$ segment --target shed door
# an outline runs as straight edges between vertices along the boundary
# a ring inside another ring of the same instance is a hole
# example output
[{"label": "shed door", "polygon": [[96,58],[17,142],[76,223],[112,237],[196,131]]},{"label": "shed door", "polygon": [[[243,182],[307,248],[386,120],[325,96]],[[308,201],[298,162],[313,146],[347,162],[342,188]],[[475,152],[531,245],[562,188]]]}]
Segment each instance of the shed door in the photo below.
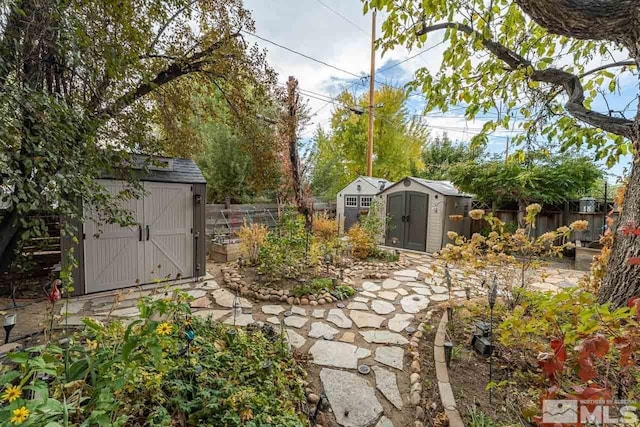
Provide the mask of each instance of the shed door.
[{"label": "shed door", "polygon": [[[84,225],[85,241],[85,289],[87,293],[109,290],[135,285],[136,281],[144,277],[144,243],[140,239],[140,230],[138,225],[123,227],[117,224],[98,224],[102,221],[95,222],[91,219],[88,219]],[[122,207],[130,211],[133,217],[137,222],[142,223],[143,215],[143,201],[138,199],[134,199],[123,202]],[[104,180],[97,181],[114,195],[124,189],[124,184],[118,181]],[[89,218],[94,218],[95,213],[87,212]]]},{"label": "shed door", "polygon": [[359,221],[359,195],[344,195],[344,232],[346,232],[355,224]]},{"label": "shed door", "polygon": [[145,282],[189,277],[193,276],[193,198],[192,187],[188,184],[145,182],[144,186],[146,194],[144,201],[145,248],[144,253],[144,260]]},{"label": "shed door", "polygon": [[423,193],[411,192],[406,192],[406,199],[405,233],[404,242],[404,248],[419,251],[425,251],[426,247],[426,236],[428,219],[427,218],[428,195]]},{"label": "shed door", "polygon": [[405,192],[395,193],[387,196],[387,218],[388,216],[386,239],[386,245],[403,248],[404,247],[405,225],[404,221],[405,217]]}]

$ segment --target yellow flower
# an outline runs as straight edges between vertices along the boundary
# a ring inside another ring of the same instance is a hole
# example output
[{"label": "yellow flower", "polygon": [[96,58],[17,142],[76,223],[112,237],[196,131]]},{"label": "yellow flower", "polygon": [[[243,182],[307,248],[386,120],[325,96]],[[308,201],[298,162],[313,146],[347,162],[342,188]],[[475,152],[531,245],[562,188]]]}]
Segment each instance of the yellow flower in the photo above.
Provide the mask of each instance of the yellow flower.
[{"label": "yellow flower", "polygon": [[562,226],[557,229],[557,231],[558,233],[565,234],[570,231],[569,227],[565,226]]},{"label": "yellow flower", "polygon": [[12,411],[13,416],[10,420],[11,423],[16,424],[20,424],[24,422],[28,417],[30,413],[30,411],[24,406],[21,407]]},{"label": "yellow flower", "polygon": [[156,329],[156,333],[160,335],[166,335],[171,334],[173,330],[172,326],[168,323],[166,322],[162,322],[164,323],[159,324],[157,328]]},{"label": "yellow flower", "polygon": [[458,234],[456,232],[452,231],[448,231],[447,233],[447,237],[452,240],[455,240],[458,236]]},{"label": "yellow flower", "polygon": [[528,214],[537,215],[542,210],[542,206],[540,204],[534,203],[532,204],[531,204],[526,207],[526,211]]},{"label": "yellow flower", "polygon": [[480,220],[485,215],[485,211],[481,209],[474,209],[469,212],[469,217],[470,217],[475,220]]},{"label": "yellow flower", "polygon": [[2,396],[2,400],[12,402],[17,399],[21,397],[22,391],[20,386],[13,386],[11,385],[6,388],[5,392]]},{"label": "yellow flower", "polygon": [[87,339],[85,344],[88,351],[93,351],[97,349],[98,345],[97,341],[89,339]]},{"label": "yellow flower", "polygon": [[577,220],[570,224],[570,228],[575,231],[583,231],[587,230],[589,226],[589,222],[585,220]]}]

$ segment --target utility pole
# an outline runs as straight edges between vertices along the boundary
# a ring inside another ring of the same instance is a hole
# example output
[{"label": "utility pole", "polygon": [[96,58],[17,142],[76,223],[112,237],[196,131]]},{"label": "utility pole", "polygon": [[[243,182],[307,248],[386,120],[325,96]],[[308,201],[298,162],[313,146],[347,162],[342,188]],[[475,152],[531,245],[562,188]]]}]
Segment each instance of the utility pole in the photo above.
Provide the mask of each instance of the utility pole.
[{"label": "utility pole", "polygon": [[374,8],[372,15],[372,26],[371,49],[370,85],[369,92],[369,107],[368,142],[367,148],[366,171],[367,176],[373,176],[373,143],[374,121],[374,95],[375,73],[375,41],[376,19],[376,11]]},{"label": "utility pole", "polygon": [[505,165],[508,161],[509,151],[509,147],[510,141],[509,137],[507,137],[506,142],[505,160]]}]

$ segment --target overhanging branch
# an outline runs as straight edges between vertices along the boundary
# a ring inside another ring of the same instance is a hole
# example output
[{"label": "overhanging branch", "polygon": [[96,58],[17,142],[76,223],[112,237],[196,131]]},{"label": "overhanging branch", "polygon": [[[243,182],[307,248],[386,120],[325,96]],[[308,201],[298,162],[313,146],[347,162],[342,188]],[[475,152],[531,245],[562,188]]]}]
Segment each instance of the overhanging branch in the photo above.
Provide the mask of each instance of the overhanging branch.
[{"label": "overhanging branch", "polygon": [[531,62],[506,46],[487,38],[469,26],[464,24],[452,22],[446,22],[422,28],[416,34],[421,35],[445,29],[452,29],[463,32],[478,39],[487,50],[506,64],[511,70],[515,70],[524,68],[531,69],[529,77],[535,81],[561,86],[565,91],[569,98],[565,104],[565,109],[578,120],[608,132],[634,140],[637,139],[634,130],[634,122],[623,118],[613,117],[587,109],[584,104],[584,89],[578,76],[560,69],[550,68],[543,70],[538,70],[534,68]]}]

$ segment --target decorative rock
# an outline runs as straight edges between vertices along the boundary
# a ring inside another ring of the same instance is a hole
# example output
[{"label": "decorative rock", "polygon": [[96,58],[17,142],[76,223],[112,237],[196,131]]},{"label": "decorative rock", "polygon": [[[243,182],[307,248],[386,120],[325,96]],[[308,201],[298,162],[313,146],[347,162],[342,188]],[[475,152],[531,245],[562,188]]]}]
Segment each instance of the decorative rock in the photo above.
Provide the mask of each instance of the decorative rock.
[{"label": "decorative rock", "polygon": [[204,297],[207,293],[207,291],[199,289],[194,289],[196,290],[191,290],[186,292],[188,295],[197,300],[198,299]]},{"label": "decorative rock", "polygon": [[375,299],[377,300],[372,301],[371,306],[373,310],[374,311],[378,314],[385,315],[383,314],[388,314],[394,311],[395,311],[395,307],[391,303],[384,301],[379,300]]},{"label": "decorative rock", "polygon": [[306,311],[304,308],[295,306],[290,308],[291,313],[296,314],[302,316],[306,316]]},{"label": "decorative rock", "polygon": [[388,325],[389,330],[396,332],[400,332],[409,326],[415,315],[409,314],[396,314],[393,318],[389,320]]},{"label": "decorative rock", "polygon": [[241,309],[235,309],[235,317],[233,311],[231,316],[226,319],[223,323],[230,325],[241,326],[246,326],[254,322],[253,316],[250,314],[246,314],[242,313]]},{"label": "decorative rock", "polygon": [[[225,289],[217,289],[212,292],[212,296],[217,304],[224,307],[233,308],[234,298],[235,300],[235,295]],[[244,308],[251,308],[252,305],[247,299],[239,297],[237,303],[239,307]]]},{"label": "decorative rock", "polygon": [[408,291],[402,288],[398,288],[394,290],[399,294],[399,295],[404,296],[408,295],[409,293]]},{"label": "decorative rock", "polygon": [[227,315],[231,313],[231,310],[201,310],[193,312],[193,315],[198,317],[205,318],[210,318],[213,320],[218,320]]},{"label": "decorative rock", "polygon": [[388,366],[401,370],[403,369],[404,351],[402,348],[396,347],[380,346],[375,349],[375,360]]},{"label": "decorative rock", "polygon": [[434,301],[437,302],[447,301],[449,298],[450,297],[446,294],[434,294],[436,295],[431,295],[429,298]]},{"label": "decorative rock", "polygon": [[340,342],[317,340],[308,352],[313,356],[313,363],[320,365],[341,368],[356,369],[358,365],[358,359],[370,356],[371,352],[367,349],[358,347],[351,344]]},{"label": "decorative rock", "polygon": [[355,334],[352,332],[344,332],[339,341],[349,343],[353,343],[355,340]]},{"label": "decorative rock", "polygon": [[420,373],[421,371],[421,369],[419,361],[415,360],[411,363],[411,372],[414,373]]},{"label": "decorative rock", "polygon": [[305,344],[306,340],[303,336],[299,334],[295,331],[291,329],[286,329],[286,336],[287,340],[293,347],[298,348],[302,347]]},{"label": "decorative rock", "polygon": [[309,393],[307,396],[307,401],[310,403],[315,403],[319,402],[319,397],[318,395],[313,393]]},{"label": "decorative rock", "polygon": [[326,320],[332,323],[341,328],[350,329],[353,323],[344,313],[341,309],[330,309]]},{"label": "decorative rock", "polygon": [[277,315],[281,313],[281,312],[285,310],[283,306],[277,305],[266,305],[261,308],[263,313],[271,315]]},{"label": "decorative rock", "polygon": [[359,302],[352,302],[348,304],[346,308],[350,310],[362,310],[366,311],[370,309],[368,307],[365,303]]},{"label": "decorative rock", "polygon": [[428,287],[425,283],[419,282],[406,282],[405,285],[409,287],[415,288],[428,289]]},{"label": "decorative rock", "polygon": [[15,342],[10,342],[12,343],[8,343],[0,345],[0,354],[3,354],[15,351],[21,350],[23,346],[22,345],[21,343]]},{"label": "decorative rock", "polygon": [[395,427],[392,421],[386,417],[384,415],[378,422],[375,427]]},{"label": "decorative rock", "polygon": [[377,399],[374,390],[368,383],[366,379],[359,377],[353,373],[330,369],[321,369],[320,376],[327,397],[335,415],[337,423],[342,426],[349,427],[368,427],[382,414],[383,408]]},{"label": "decorative rock", "polygon": [[431,286],[431,290],[436,293],[442,294],[443,293],[447,293],[448,291],[448,289],[446,287],[442,286]]},{"label": "decorative rock", "polygon": [[323,298],[319,298],[321,299],[318,299],[317,303],[321,305],[326,304],[327,301]]},{"label": "decorative rock", "polygon": [[376,379],[376,386],[382,393],[397,409],[401,410],[403,406],[401,396],[397,384],[396,375],[392,372],[386,369],[377,366],[373,366],[372,369],[374,371]]},{"label": "decorative rock", "polygon": [[421,420],[425,418],[425,413],[424,409],[420,406],[416,406],[415,417],[416,419]]},{"label": "decorative rock", "polygon": [[377,297],[374,293],[366,291],[362,291],[361,293],[360,291],[360,295],[362,295],[369,298],[373,298],[373,299],[377,298]]},{"label": "decorative rock", "polygon": [[302,328],[307,322],[308,319],[304,317],[296,316],[289,316],[291,317],[286,317],[284,320],[285,325],[292,327],[298,328]]},{"label": "decorative rock", "polygon": [[301,297],[300,304],[303,305],[309,305],[309,299],[304,297],[302,299]]},{"label": "decorative rock", "polygon": [[322,338],[326,340],[332,340],[340,331],[322,322],[315,322],[311,324],[311,329],[307,336],[314,338]]},{"label": "decorative rock", "polygon": [[378,293],[378,295],[379,297],[390,301],[394,301],[397,297],[398,295],[396,292],[392,291],[382,291]]},{"label": "decorative rock", "polygon": [[320,319],[324,318],[325,309],[316,309],[311,313],[312,317]]},{"label": "decorative rock", "polygon": [[272,324],[276,325],[280,325],[280,321],[278,317],[273,316],[266,319],[266,321]]},{"label": "decorative rock", "polygon": [[388,278],[382,282],[382,287],[385,289],[393,289],[397,288],[400,284],[400,282],[396,280]]},{"label": "decorative rock", "polygon": [[421,400],[421,394],[418,392],[414,392],[410,393],[410,401],[412,405],[419,405]]},{"label": "decorative rock", "polygon": [[367,342],[371,343],[388,344],[392,344],[405,345],[409,342],[406,338],[399,334],[387,331],[377,331],[360,331],[360,333]]},{"label": "decorative rock", "polygon": [[380,328],[382,323],[386,320],[384,317],[375,314],[358,311],[351,311],[350,314],[351,319],[353,320],[358,328]]},{"label": "decorative rock", "polygon": [[402,270],[400,271],[394,272],[394,276],[409,277],[414,279],[418,279],[419,274],[418,271],[414,270]]},{"label": "decorative rock", "polygon": [[369,298],[359,297],[354,297],[353,300],[357,302],[365,303],[365,304],[369,302]]},{"label": "decorative rock", "polygon": [[424,288],[416,287],[411,289],[418,294],[427,296],[431,295],[431,291],[427,288]]},{"label": "decorative rock", "polygon": [[67,314],[65,313],[72,314],[76,314],[80,312],[83,308],[86,303],[86,300],[76,300],[74,301],[70,301],[63,303],[60,312],[61,315]]},{"label": "decorative rock", "polygon": [[412,385],[416,383],[420,380],[420,376],[419,374],[414,372],[410,376],[410,382]]},{"label": "decorative rock", "polygon": [[314,300],[311,300],[309,304],[312,306],[317,306],[319,304],[318,301]]},{"label": "decorative rock", "polygon": [[294,297],[288,297],[286,301],[288,305],[290,305],[294,304]]},{"label": "decorative rock", "polygon": [[426,308],[430,302],[429,297],[421,295],[414,295],[408,296],[402,298],[400,302],[403,310],[407,313],[417,313],[422,310]]},{"label": "decorative rock", "polygon": [[374,292],[381,290],[381,287],[373,282],[366,281],[362,283],[362,287],[365,291]]}]

